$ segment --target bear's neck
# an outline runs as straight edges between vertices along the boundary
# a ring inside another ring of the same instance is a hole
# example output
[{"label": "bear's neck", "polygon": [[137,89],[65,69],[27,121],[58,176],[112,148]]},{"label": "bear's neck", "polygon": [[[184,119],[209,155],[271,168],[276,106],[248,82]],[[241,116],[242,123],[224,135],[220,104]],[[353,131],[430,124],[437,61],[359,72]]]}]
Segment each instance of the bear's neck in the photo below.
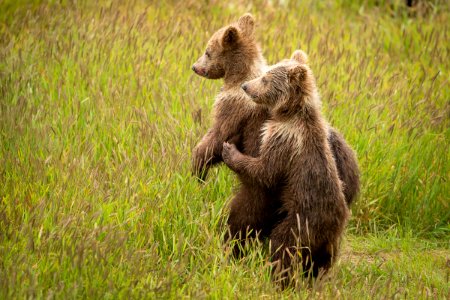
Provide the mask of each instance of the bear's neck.
[{"label": "bear's neck", "polygon": [[266,67],[266,62],[260,51],[257,51],[256,57],[252,59],[236,59],[236,63],[230,63],[226,68],[224,79],[224,89],[233,88],[241,85],[245,82],[253,79],[261,75],[262,75],[264,67]]},{"label": "bear's neck", "polygon": [[277,115],[273,116],[273,120],[281,124],[290,124],[291,127],[297,129],[298,133],[302,135],[304,139],[308,139],[316,148],[320,148],[324,145],[322,142],[326,141],[328,134],[328,129],[329,125],[323,117],[320,111],[317,107],[305,106],[301,111],[294,114],[289,114]]},{"label": "bear's neck", "polygon": [[315,92],[311,95],[301,95],[303,96],[296,95],[295,98],[300,97],[306,97],[303,99],[289,99],[279,106],[274,108],[272,115],[273,119],[279,122],[290,122],[300,124],[305,127],[313,126],[314,127],[321,127],[325,122],[321,113],[321,103],[319,97]]}]

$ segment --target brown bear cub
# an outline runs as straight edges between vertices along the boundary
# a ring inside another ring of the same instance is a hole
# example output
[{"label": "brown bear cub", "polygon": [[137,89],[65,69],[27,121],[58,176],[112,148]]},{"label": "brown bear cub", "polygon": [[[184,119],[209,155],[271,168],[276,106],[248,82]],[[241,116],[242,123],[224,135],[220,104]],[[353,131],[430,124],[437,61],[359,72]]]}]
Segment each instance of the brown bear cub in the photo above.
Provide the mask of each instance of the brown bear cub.
[{"label": "brown bear cub", "polygon": [[[237,22],[219,29],[211,38],[208,43],[204,55],[194,64],[193,69],[197,74],[209,79],[224,79],[224,85],[221,91],[217,96],[214,105],[214,120],[212,126],[193,151],[193,172],[198,178],[205,179],[209,168],[222,162],[222,142],[227,141],[233,142],[242,153],[252,156],[258,156],[260,144],[260,131],[263,125],[269,118],[269,112],[267,107],[255,104],[240,87],[243,82],[259,77],[267,66],[253,35],[254,25],[254,18],[249,14],[245,14]],[[249,233],[254,237],[258,232],[261,237],[267,237],[275,225],[283,215],[278,212],[281,204],[277,197],[278,192],[276,187],[270,189],[257,187],[245,177],[239,176],[242,184],[240,188],[230,204],[230,214],[228,220],[229,233],[234,237],[246,238]],[[328,133],[328,139],[338,166],[339,175],[344,184],[344,191],[348,205],[355,199],[359,189],[359,172],[356,158],[352,150],[339,133],[330,127]]]},{"label": "brown bear cub", "polygon": [[294,54],[295,60],[286,60],[272,67],[263,75],[242,85],[242,89],[258,104],[271,109],[271,119],[267,121],[263,129],[262,142],[259,155],[255,157],[242,154],[233,144],[224,142],[222,156],[225,163],[241,177],[267,188],[277,187],[285,216],[273,229],[270,235],[272,258],[275,264],[274,275],[285,286],[290,280],[297,261],[301,261],[303,270],[312,272],[312,276],[317,276],[320,270],[325,271],[329,269],[338,251],[340,240],[349,215],[336,165],[328,139],[328,126],[321,114],[320,108],[321,104],[313,73],[307,64],[299,62],[306,62],[306,55],[298,50]]},{"label": "brown bear cub", "polygon": [[[262,69],[267,65],[253,36],[254,20],[250,14],[246,14],[235,23],[222,28],[215,33],[208,43],[204,55],[194,64],[193,69],[196,73],[209,79],[224,78],[224,86],[215,99],[214,108],[214,123],[193,151],[193,164],[194,174],[204,180],[209,168],[215,164],[222,162],[222,145],[224,141],[232,141],[245,154],[255,156],[259,153],[261,127],[269,117],[269,112],[267,108],[255,104],[240,87],[243,82],[253,79],[262,74]],[[254,237],[258,235],[267,237],[279,218],[277,212],[280,205],[279,201],[274,200],[275,189],[271,189],[255,187],[252,182],[248,182],[244,178],[240,178],[241,185],[230,204],[230,211],[227,223],[229,231],[225,238],[241,238]],[[235,247],[234,253],[239,254],[239,247]]]},{"label": "brown bear cub", "polygon": [[208,43],[205,52],[192,67],[194,73],[209,79],[224,79],[224,86],[215,99],[214,108],[214,124],[193,151],[193,161],[194,173],[204,180],[209,167],[222,161],[221,154],[223,141],[228,139],[237,141],[243,151],[256,155],[259,148],[259,138],[258,133],[263,123],[268,117],[268,109],[256,106],[240,88],[242,83],[260,76],[266,63],[253,37],[254,19],[249,13],[240,18],[238,22],[219,29],[211,38]]}]

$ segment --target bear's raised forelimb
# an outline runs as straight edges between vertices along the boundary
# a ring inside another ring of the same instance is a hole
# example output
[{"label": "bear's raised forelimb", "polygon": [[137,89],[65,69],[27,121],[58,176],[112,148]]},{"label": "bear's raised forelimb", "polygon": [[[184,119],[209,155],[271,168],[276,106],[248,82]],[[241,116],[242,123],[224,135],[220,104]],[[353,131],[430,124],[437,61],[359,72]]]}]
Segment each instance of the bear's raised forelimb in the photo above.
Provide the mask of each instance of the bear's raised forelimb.
[{"label": "bear's raised forelimb", "polygon": [[257,184],[265,186],[269,188],[276,184],[279,171],[278,169],[267,167],[276,165],[271,162],[272,157],[263,155],[259,157],[253,157],[243,154],[237,149],[235,145],[224,141],[223,145],[222,156],[223,160],[228,167],[237,173],[245,176],[256,182]]}]

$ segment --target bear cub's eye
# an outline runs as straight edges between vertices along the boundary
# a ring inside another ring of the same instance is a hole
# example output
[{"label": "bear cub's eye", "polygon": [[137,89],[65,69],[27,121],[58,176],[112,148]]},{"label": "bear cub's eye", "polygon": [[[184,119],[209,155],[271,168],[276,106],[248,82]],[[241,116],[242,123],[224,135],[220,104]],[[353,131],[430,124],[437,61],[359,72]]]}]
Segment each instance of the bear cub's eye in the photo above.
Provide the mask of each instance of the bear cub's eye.
[{"label": "bear cub's eye", "polygon": [[267,84],[268,83],[268,79],[267,81],[266,77],[262,77],[262,80],[261,80],[263,84]]},{"label": "bear cub's eye", "polygon": [[209,51],[207,50],[206,49],[205,54],[207,58],[211,58],[211,55]]}]

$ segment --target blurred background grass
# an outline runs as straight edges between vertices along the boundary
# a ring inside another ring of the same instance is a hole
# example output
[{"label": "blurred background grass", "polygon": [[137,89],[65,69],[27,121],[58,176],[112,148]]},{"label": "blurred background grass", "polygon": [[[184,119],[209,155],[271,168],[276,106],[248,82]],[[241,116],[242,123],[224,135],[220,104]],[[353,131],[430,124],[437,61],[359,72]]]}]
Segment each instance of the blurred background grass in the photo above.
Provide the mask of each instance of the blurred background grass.
[{"label": "blurred background grass", "polygon": [[[0,297],[164,297],[194,296],[220,298],[224,297],[289,296],[290,290],[281,295],[271,286],[268,271],[266,247],[253,247],[249,256],[240,261],[232,261],[221,246],[222,222],[226,205],[238,183],[225,166],[214,171],[205,185],[199,185],[190,175],[190,152],[210,125],[211,106],[222,82],[198,78],[190,69],[213,32],[246,12],[253,13],[257,21],[256,33],[269,64],[287,57],[297,48],[307,51],[320,88],[326,117],[342,133],[357,152],[362,173],[362,193],[354,205],[341,261],[328,281],[303,291],[306,296],[360,297],[420,294],[425,297],[448,297],[450,149],[449,30],[449,5],[444,1],[419,1],[413,8],[407,8],[403,1],[255,1],[251,3],[210,1],[163,2],[139,1],[118,2],[114,1],[4,1],[0,5]],[[387,258],[377,254],[389,248]]]}]

